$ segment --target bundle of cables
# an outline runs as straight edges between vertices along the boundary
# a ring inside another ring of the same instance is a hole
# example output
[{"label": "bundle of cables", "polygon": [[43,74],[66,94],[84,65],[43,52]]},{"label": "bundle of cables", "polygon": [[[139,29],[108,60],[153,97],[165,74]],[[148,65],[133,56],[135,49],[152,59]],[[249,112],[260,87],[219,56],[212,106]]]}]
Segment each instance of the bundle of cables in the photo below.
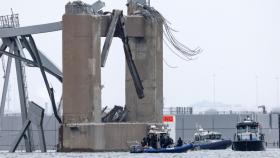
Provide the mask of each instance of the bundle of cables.
[{"label": "bundle of cables", "polygon": [[[177,40],[173,34],[173,32],[177,32],[175,30],[171,28],[170,23],[170,22],[165,19],[162,15],[162,14],[152,7],[147,5],[143,5],[139,3],[137,3],[137,5],[139,8],[140,9],[133,14],[140,14],[146,18],[152,18],[156,20],[158,24],[163,24],[164,29],[163,32],[165,38],[164,41],[168,48],[179,57],[184,60],[192,60],[194,56],[195,56],[201,53],[203,51],[199,47],[195,49],[191,49],[183,44]],[[170,44],[183,56],[181,56],[168,45]]]}]

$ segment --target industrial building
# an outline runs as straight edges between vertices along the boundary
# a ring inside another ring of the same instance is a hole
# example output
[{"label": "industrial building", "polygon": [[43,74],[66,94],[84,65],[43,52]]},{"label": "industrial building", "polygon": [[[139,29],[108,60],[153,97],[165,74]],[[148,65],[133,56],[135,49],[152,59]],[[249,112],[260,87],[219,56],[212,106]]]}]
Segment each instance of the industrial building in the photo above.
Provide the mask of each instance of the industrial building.
[{"label": "industrial building", "polygon": [[[8,151],[17,135],[20,131],[22,127],[22,119],[20,114],[7,114],[3,116],[2,115],[0,122],[0,150],[3,150]],[[47,151],[48,150],[56,150],[58,142],[58,133],[59,125],[56,120],[54,116],[50,116],[46,115],[44,119],[44,123],[43,124],[46,142]],[[37,133],[38,129],[37,130],[36,126],[32,126],[34,144],[32,144],[32,145],[35,150],[39,150],[39,142]],[[20,151],[25,151],[25,145],[23,140],[19,143],[18,150]]]},{"label": "industrial building", "polygon": [[168,123],[171,129],[171,136],[177,140],[180,136],[184,141],[189,142],[193,141],[196,129],[200,126],[205,129],[211,131],[216,131],[222,133],[223,137],[233,140],[234,134],[236,131],[236,124],[241,121],[248,116],[254,120],[259,122],[261,126],[262,131],[265,135],[265,143],[268,148],[279,148],[279,136],[280,132],[279,129],[280,117],[279,113],[274,112],[265,114],[260,112],[234,112],[230,111],[226,112],[217,112],[210,114],[194,114],[192,108],[174,107],[172,111],[165,112],[165,115],[174,116],[173,121]]},{"label": "industrial building", "polygon": [[[233,140],[234,133],[236,132],[236,123],[248,116],[252,117],[261,124],[263,133],[265,134],[265,141],[268,148],[279,148],[279,123],[280,115],[277,113],[271,113],[265,114],[258,112],[220,112],[213,114],[193,114],[191,108],[172,107],[172,111],[169,110],[165,111],[164,116],[170,120],[163,120],[169,127],[171,129],[170,134],[173,139],[176,140],[180,137],[186,142],[190,142],[193,141],[194,136],[197,126],[201,126],[205,129],[222,133],[223,137],[228,138]],[[9,150],[10,146],[16,135],[16,134],[20,132],[21,126],[21,119],[20,115],[15,114],[13,115],[9,114],[4,116],[1,122],[0,137],[0,150]],[[59,125],[56,120],[54,116],[45,116],[44,123],[43,125],[45,133],[47,150],[57,150],[59,131]],[[36,133],[33,137],[34,142],[33,147],[34,149],[39,150],[39,141]],[[25,151],[25,146],[23,140],[19,145],[18,150]],[[35,134],[37,130],[36,127],[32,127]]]}]

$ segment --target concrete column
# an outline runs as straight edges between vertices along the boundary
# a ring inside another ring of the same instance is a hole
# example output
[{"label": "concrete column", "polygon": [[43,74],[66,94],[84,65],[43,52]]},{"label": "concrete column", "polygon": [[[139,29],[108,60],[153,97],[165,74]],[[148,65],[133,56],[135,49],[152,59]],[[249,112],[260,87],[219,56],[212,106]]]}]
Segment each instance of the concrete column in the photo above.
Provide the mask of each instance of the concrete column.
[{"label": "concrete column", "polygon": [[100,16],[97,16],[81,14],[77,15],[65,14],[63,17],[63,123],[78,123],[93,122],[97,123],[101,121],[101,79],[100,56],[100,43],[101,21]]},{"label": "concrete column", "polygon": [[[126,68],[126,107],[129,111],[128,116],[128,121],[133,122],[152,122],[159,123],[162,121],[163,101],[163,48],[162,44],[163,40],[163,31],[162,24],[158,24],[155,19],[146,19],[144,28],[145,32],[143,38],[131,38],[129,39],[132,52],[134,60],[142,81],[143,81],[144,91],[145,96],[143,99],[139,99],[136,94],[134,85],[130,74],[128,68]],[[128,12],[130,15],[133,11],[134,6],[129,4]]]},{"label": "concrete column", "polygon": [[[60,128],[59,143],[58,151],[127,151],[129,146],[129,142],[141,141],[148,131],[148,125],[144,119],[144,123],[101,123],[101,79],[100,75],[101,71],[100,64],[100,37],[106,35],[109,24],[108,16],[100,16],[88,15],[87,10],[79,7],[75,7],[76,3],[69,3],[66,7],[66,13],[63,17],[63,124]],[[133,50],[138,55],[136,64],[141,68],[140,75],[144,77],[145,82],[144,84],[146,89],[153,89],[163,83],[154,81],[158,78],[162,78],[162,71],[160,76],[148,72],[147,74],[148,69],[141,66],[142,63],[147,65],[154,70],[158,69],[155,62],[160,62],[158,56],[152,55],[158,51],[162,55],[162,44],[160,39],[154,40],[158,35],[153,33],[159,28],[151,24],[146,29],[150,31],[145,33],[145,38],[141,38],[137,43],[138,39],[132,39],[132,44],[135,43]],[[140,109],[140,104],[149,110],[146,120],[154,122],[156,116],[161,115],[162,108],[158,108],[161,104],[155,103],[154,98],[160,98],[156,96],[162,96],[162,90],[158,92],[149,90],[147,95],[147,99],[142,102],[136,107]],[[135,37],[142,37],[143,19],[138,17],[128,18],[126,25],[129,29],[127,29],[128,35]],[[131,77],[127,73],[127,83],[129,83],[129,90],[133,95],[128,107],[134,108],[134,102],[137,98]],[[155,46],[159,48],[153,48],[151,53],[147,53],[147,57],[143,58],[141,57],[143,44],[145,48],[144,55],[151,48]],[[144,114],[143,110],[134,111],[140,113],[140,117]],[[138,49],[142,50],[138,53]],[[148,96],[152,96],[150,100]]]}]

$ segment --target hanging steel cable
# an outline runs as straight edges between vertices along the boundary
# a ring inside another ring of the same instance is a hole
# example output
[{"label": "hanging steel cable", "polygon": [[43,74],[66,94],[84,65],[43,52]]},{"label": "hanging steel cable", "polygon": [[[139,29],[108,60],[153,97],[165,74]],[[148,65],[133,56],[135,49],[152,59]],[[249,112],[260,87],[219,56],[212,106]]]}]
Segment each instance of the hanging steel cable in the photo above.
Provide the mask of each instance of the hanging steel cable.
[{"label": "hanging steel cable", "polygon": [[178,68],[178,66],[173,66],[169,64],[168,63],[163,57],[163,59],[164,63],[170,68]]},{"label": "hanging steel cable", "polygon": [[[169,45],[165,40],[164,38],[163,41],[164,43],[171,52],[181,59],[187,61],[191,60],[189,59],[187,59],[178,54],[176,51],[171,48],[171,46],[169,46]],[[183,56],[184,56],[184,55],[183,54]]]},{"label": "hanging steel cable", "polygon": [[[140,11],[136,11],[135,14],[140,14],[144,16],[146,18],[152,18],[156,20],[158,24],[163,24],[164,29],[163,32],[165,39],[166,39],[165,44],[167,44],[167,40],[174,48],[176,50],[184,56],[184,58],[180,56],[179,57],[184,60],[192,60],[194,56],[195,56],[202,52],[202,51],[199,47],[195,49],[191,49],[183,44],[179,41],[177,40],[173,34],[173,32],[177,32],[170,26],[171,23],[162,16],[157,10],[152,7],[147,5],[143,5],[139,3],[137,3],[137,5],[140,9]],[[173,53],[176,52],[172,49],[171,49]],[[170,47],[168,44],[167,46],[170,48]],[[179,55],[177,54],[176,54],[177,56]]]}]

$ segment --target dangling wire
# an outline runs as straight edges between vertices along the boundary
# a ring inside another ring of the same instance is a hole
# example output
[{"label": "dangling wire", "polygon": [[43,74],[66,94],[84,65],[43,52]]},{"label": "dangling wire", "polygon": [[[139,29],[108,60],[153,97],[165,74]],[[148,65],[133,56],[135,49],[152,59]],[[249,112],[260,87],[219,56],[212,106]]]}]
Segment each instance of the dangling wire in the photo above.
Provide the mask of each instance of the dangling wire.
[{"label": "dangling wire", "polygon": [[163,58],[164,63],[170,68],[174,68],[172,69],[177,68],[179,67],[177,66],[173,66],[167,63],[168,62],[164,59],[166,58]]},{"label": "dangling wire", "polygon": [[172,46],[169,46],[169,45],[165,40],[164,38],[163,41],[164,43],[171,52],[181,59],[187,61],[191,60],[190,59],[186,59],[180,55],[174,50],[170,47]]},{"label": "dangling wire", "polygon": [[[135,14],[140,14],[144,16],[146,18],[152,18],[156,20],[158,24],[163,24],[164,29],[163,32],[165,39],[179,52],[184,56],[184,60],[193,60],[193,57],[201,53],[202,51],[199,47],[195,49],[191,49],[183,44],[177,40],[173,34],[173,32],[178,32],[170,26],[172,24],[167,20],[155,9],[154,8],[147,5],[143,5],[139,3],[137,3],[138,7],[140,7],[140,11],[136,11]],[[165,40],[165,44],[170,48],[170,47]],[[174,50],[172,49],[171,48],[172,52],[174,53]],[[182,59],[183,57],[179,57]],[[179,55],[177,54],[176,54],[177,56]]]}]

